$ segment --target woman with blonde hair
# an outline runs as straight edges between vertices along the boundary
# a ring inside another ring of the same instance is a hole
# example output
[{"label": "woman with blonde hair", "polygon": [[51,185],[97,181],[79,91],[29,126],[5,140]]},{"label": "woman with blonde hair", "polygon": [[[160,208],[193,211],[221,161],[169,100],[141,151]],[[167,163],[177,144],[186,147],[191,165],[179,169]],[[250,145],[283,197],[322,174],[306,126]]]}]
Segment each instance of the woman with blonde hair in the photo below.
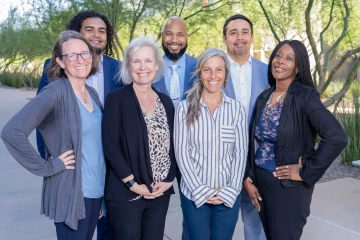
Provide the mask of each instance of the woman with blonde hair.
[{"label": "woman with blonde hair", "polygon": [[223,240],[232,239],[239,212],[240,202],[240,194],[245,166],[248,147],[248,136],[247,117],[244,106],[239,102],[229,98],[223,93],[222,88],[226,81],[229,70],[229,65],[226,54],[222,51],[217,49],[206,49],[200,56],[197,63],[196,74],[199,78],[189,92],[186,99],[179,104],[175,117],[175,149],[176,159],[182,176],[180,186],[181,191],[180,195],[183,214],[188,227],[190,239],[199,240]]}]

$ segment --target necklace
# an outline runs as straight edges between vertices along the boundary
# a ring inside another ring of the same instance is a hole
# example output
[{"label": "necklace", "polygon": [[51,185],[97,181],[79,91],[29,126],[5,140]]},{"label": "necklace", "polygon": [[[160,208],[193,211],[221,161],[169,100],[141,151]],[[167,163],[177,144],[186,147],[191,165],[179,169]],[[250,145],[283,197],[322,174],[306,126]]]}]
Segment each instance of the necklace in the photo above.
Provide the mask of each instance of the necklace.
[{"label": "necklace", "polygon": [[261,117],[262,120],[269,120],[273,119],[275,110],[277,106],[278,106],[283,102],[285,98],[287,93],[286,91],[280,94],[277,99],[273,104],[270,103],[273,96],[276,91],[276,89],[270,96],[267,102],[263,111],[263,113]]},{"label": "necklace", "polygon": [[[86,98],[87,96],[86,92],[87,93],[86,89],[85,87],[85,92],[83,93],[80,91],[76,85],[72,85],[74,86],[76,91],[81,95],[80,98],[82,98],[84,103],[87,104],[88,102]],[[85,94],[85,98],[84,96]]]}]

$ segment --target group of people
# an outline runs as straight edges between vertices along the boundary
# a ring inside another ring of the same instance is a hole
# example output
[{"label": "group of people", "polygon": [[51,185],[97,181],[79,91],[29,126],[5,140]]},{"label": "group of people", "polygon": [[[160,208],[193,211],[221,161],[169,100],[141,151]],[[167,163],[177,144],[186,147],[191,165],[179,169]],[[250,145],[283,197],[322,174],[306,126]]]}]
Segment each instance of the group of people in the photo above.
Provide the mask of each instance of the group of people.
[{"label": "group of people", "polygon": [[[171,17],[165,22],[162,32],[162,55],[156,41],[146,37],[133,39],[125,49],[123,63],[112,58],[114,31],[107,17],[93,11],[84,11],[74,16],[56,41],[51,58],[46,61],[37,96],[15,115],[2,130],[1,136],[7,148],[18,162],[32,173],[43,177],[41,213],[54,220],[58,239],[92,239],[97,224],[97,240],[163,239],[165,221],[171,194],[175,193],[173,182],[176,176],[183,215],[182,240],[231,240],[241,211],[246,240],[285,240],[300,239],[309,212],[314,185],[347,144],[347,138],[340,124],[323,105],[312,81],[308,53],[301,41],[285,40],[277,45],[270,57],[268,66],[249,55],[254,36],[252,23],[245,15],[237,14],[227,19],[223,27],[223,39],[227,52],[213,48],[206,49],[197,59],[186,54],[188,35],[186,23],[179,17]],[[36,127],[38,151],[29,143],[28,136]],[[315,143],[317,134],[321,139],[315,150]]]}]

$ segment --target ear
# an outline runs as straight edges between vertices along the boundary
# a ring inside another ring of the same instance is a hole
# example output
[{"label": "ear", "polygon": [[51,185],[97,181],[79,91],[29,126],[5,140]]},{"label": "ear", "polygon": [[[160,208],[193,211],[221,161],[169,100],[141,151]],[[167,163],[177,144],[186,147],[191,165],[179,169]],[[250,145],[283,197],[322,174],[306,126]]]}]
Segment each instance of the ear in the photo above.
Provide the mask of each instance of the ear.
[{"label": "ear", "polygon": [[65,65],[62,60],[58,57],[56,57],[56,61],[62,69],[65,69]]},{"label": "ear", "polygon": [[297,74],[298,74],[298,70],[299,71],[297,66],[295,72]]},{"label": "ear", "polygon": [[157,63],[156,66],[156,72],[158,69],[159,65]]},{"label": "ear", "polygon": [[224,34],[222,37],[224,44],[226,44],[226,36]]}]

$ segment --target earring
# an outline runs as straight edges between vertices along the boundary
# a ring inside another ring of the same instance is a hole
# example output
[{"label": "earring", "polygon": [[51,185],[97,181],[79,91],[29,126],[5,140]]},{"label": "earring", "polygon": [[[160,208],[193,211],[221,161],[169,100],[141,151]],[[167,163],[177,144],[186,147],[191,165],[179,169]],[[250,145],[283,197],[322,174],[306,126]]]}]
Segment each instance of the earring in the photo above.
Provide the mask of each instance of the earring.
[{"label": "earring", "polygon": [[223,84],[224,86],[225,88],[227,84],[226,79]]}]

